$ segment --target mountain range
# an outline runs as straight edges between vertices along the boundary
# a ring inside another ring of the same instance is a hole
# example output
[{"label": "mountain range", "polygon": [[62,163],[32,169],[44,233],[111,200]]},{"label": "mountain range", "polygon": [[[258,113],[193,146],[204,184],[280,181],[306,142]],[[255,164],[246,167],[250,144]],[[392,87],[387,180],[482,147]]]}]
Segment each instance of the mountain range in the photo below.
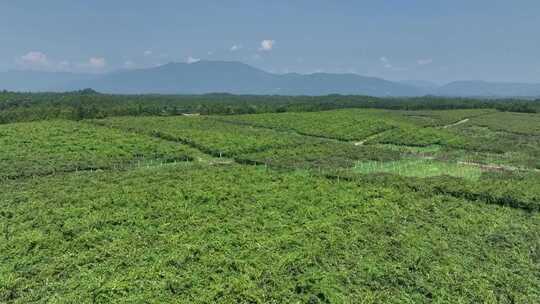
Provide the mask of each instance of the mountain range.
[{"label": "mountain range", "polygon": [[396,82],[374,77],[368,77],[355,74],[335,74],[327,73],[299,74],[295,73],[281,74],[270,73],[240,62],[214,61],[200,61],[195,63],[171,63],[151,68],[117,71],[104,74],[82,74],[59,72],[17,71],[0,72],[0,90],[4,89],[12,91],[68,91],[90,88],[105,93],[140,94],[152,93],[169,94],[197,94],[217,92],[240,94],[311,95],[348,94],[378,96],[421,96],[426,95],[480,97],[540,97],[540,84],[514,83],[502,83],[479,81],[457,81],[443,85],[421,80],[412,80]]}]

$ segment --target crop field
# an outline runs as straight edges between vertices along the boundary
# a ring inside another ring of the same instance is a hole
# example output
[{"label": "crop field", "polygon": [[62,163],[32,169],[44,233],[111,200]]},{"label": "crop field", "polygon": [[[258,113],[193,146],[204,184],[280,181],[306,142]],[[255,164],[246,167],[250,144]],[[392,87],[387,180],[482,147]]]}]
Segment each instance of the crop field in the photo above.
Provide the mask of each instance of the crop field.
[{"label": "crop field", "polygon": [[224,123],[204,117],[181,117],[172,117],[158,118],[154,117],[136,118],[114,118],[103,120],[95,121],[95,123],[123,130],[138,132],[167,140],[182,142],[198,147],[206,152],[216,156],[235,156],[244,153],[260,151],[266,150],[271,148],[288,147],[295,146],[308,140],[301,136],[294,134],[287,134],[281,133],[271,130],[239,126]]},{"label": "crop field", "polygon": [[535,114],[521,113],[498,113],[496,112],[489,115],[484,115],[480,117],[476,117],[472,119],[475,125],[488,128],[492,130],[531,136],[540,136],[540,116]]},{"label": "crop field", "polygon": [[73,120],[58,119],[0,124],[0,303],[486,303],[540,303],[540,115],[480,108],[451,110],[361,109],[232,115],[168,116],[155,115],[119,116]]},{"label": "crop field", "polygon": [[375,173],[392,173],[404,176],[426,177],[446,175],[476,180],[481,177],[482,171],[480,167],[470,166],[464,163],[451,163],[436,161],[429,159],[404,159],[399,161],[387,162],[374,162],[376,161],[360,162],[354,165],[354,169],[355,171],[366,174]]},{"label": "crop field", "polygon": [[188,161],[200,154],[198,151],[177,143],[165,142],[149,137],[142,137],[132,133],[122,132],[90,125],[66,121],[53,121],[49,122],[37,122],[0,125],[0,179],[27,176],[48,174],[60,171],[70,171],[107,168],[114,166],[122,166],[130,163],[152,161]]},{"label": "crop field", "polygon": [[369,109],[357,110],[348,109],[311,113],[293,113],[226,116],[219,118],[226,121],[281,130],[288,130],[297,132],[302,134],[349,141],[357,141],[364,140],[373,135],[397,128],[437,126],[451,124],[469,117],[473,117],[493,112],[489,110],[465,110],[443,111],[403,111],[373,110]]}]

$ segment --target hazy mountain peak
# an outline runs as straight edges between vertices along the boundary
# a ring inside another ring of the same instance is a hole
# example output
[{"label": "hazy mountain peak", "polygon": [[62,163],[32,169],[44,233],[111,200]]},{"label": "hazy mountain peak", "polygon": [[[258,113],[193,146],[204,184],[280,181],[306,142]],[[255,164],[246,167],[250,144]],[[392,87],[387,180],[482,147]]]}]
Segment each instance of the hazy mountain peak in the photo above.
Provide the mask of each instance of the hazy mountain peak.
[{"label": "hazy mountain peak", "polygon": [[138,93],[197,94],[216,92],[224,92],[238,94],[322,95],[333,94],[347,94],[381,96],[418,96],[427,94],[449,96],[540,96],[540,84],[506,83],[487,82],[479,80],[457,81],[442,86],[426,81],[413,80],[394,82],[379,78],[347,73],[340,74],[321,72],[309,74],[290,73],[284,74],[274,74],[238,61],[220,61],[202,60],[194,63],[172,62],[156,67],[131,70],[125,70],[99,75],[22,71],[15,71],[0,73],[0,89],[31,91],[66,91],[92,88],[100,92],[115,93]]}]

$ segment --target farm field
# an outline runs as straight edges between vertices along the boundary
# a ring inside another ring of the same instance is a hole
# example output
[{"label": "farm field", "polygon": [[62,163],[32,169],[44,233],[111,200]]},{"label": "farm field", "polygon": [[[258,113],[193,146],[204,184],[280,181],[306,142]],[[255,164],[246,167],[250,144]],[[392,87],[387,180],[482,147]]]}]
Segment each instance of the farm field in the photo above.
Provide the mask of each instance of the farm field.
[{"label": "farm field", "polygon": [[191,160],[201,153],[196,150],[182,144],[161,141],[150,137],[142,137],[136,134],[98,127],[89,124],[66,121],[50,121],[44,122],[19,123],[0,125],[0,179],[48,174],[60,171],[71,171],[118,167],[130,164],[150,161],[163,162]]},{"label": "farm field", "polygon": [[449,110],[334,109],[327,111],[226,115],[118,116],[73,120],[58,119],[0,124],[0,303],[118,303],[504,303],[539,303],[540,295],[540,115],[480,108]]}]

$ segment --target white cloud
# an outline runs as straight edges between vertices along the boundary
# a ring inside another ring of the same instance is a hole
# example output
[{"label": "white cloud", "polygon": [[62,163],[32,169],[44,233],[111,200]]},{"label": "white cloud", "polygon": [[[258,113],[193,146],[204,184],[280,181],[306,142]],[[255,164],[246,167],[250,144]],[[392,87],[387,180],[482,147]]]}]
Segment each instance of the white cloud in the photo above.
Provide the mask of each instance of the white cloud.
[{"label": "white cloud", "polygon": [[75,63],[67,60],[58,60],[50,59],[45,53],[38,51],[31,51],[24,55],[23,55],[16,59],[16,63],[20,68],[25,69],[47,71],[70,71],[74,72],[89,71],[97,71],[103,69],[108,65],[104,57],[92,57],[87,60],[88,61]]},{"label": "white cloud", "polygon": [[132,68],[136,65],[135,64],[133,61],[129,60],[128,60],[124,62],[124,67],[130,69],[128,68]]},{"label": "white cloud", "polygon": [[71,70],[72,66],[71,62],[70,62],[66,60],[62,60],[64,61],[60,61],[56,66],[58,67],[56,69],[60,71],[67,71]]},{"label": "white cloud", "polygon": [[48,58],[47,55],[41,52],[37,51],[31,51],[21,57],[16,61],[24,67],[29,68],[43,68],[49,66],[50,63]]},{"label": "white cloud", "polygon": [[433,63],[433,59],[429,58],[424,58],[426,59],[418,59],[417,62],[418,65],[428,65],[432,63]]},{"label": "white cloud", "polygon": [[195,58],[191,56],[189,56],[186,61],[189,64],[195,63],[200,61],[200,59],[199,58]]},{"label": "white cloud", "polygon": [[144,56],[151,56],[153,53],[153,51],[151,50],[147,50],[143,52]]},{"label": "white cloud", "polygon": [[379,60],[382,64],[384,68],[394,71],[404,71],[408,70],[408,69],[404,67],[394,66],[389,58],[383,56],[379,58]]},{"label": "white cloud", "polygon": [[276,43],[275,40],[265,40],[261,41],[261,48],[260,46],[259,51],[271,51]]},{"label": "white cloud", "polygon": [[383,65],[384,67],[388,69],[392,69],[393,67],[388,58],[384,56],[383,56],[379,58],[379,60]]},{"label": "white cloud", "polygon": [[234,52],[239,50],[243,48],[243,46],[242,45],[238,45],[234,44],[236,45],[231,46],[230,51]]},{"label": "white cloud", "polygon": [[106,65],[107,64],[105,58],[101,57],[91,57],[88,62],[88,66],[95,69],[103,69]]}]

